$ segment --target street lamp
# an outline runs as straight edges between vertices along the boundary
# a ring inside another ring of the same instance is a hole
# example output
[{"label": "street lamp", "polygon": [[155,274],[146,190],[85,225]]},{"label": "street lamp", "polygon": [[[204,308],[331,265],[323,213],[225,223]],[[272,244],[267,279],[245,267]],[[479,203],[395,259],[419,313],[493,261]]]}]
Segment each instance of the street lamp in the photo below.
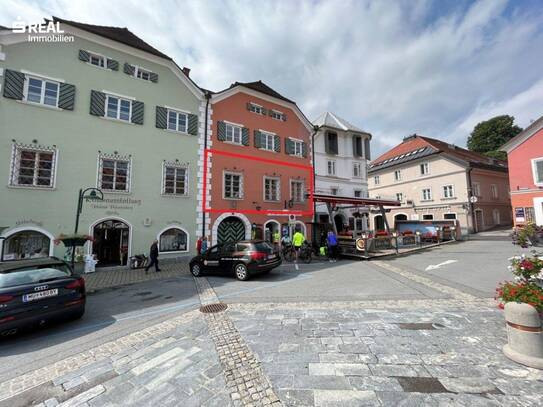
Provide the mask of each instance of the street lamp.
[{"label": "street lamp", "polygon": [[441,228],[440,226],[436,226],[436,228],[437,242],[438,246],[440,243],[440,234]]},{"label": "street lamp", "polygon": [[422,247],[421,233],[420,230],[416,230],[416,233],[415,231],[418,240],[419,242],[420,247]]},{"label": "street lamp", "polygon": [[392,234],[393,237],[395,241],[395,248],[396,254],[397,256],[399,252],[398,243],[398,232],[396,231],[395,230]]},{"label": "street lamp", "polygon": [[[103,192],[97,188],[92,187],[85,189],[80,189],[79,192],[76,216],[74,235],[77,235],[78,231],[80,216],[82,212],[84,199],[101,201],[104,199]],[[74,268],[75,258],[75,239],[73,239],[72,244],[71,263],[72,269]]]}]

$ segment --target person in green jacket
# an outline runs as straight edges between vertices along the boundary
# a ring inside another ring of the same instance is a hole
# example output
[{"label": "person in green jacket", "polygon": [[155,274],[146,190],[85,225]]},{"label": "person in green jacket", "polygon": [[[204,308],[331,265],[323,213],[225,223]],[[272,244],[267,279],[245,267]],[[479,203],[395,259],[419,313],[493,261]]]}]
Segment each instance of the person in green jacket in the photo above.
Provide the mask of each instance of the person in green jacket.
[{"label": "person in green jacket", "polygon": [[293,236],[293,239],[292,239],[295,251],[295,267],[297,271],[299,269],[298,262],[299,254],[302,247],[302,246],[306,240],[304,235],[301,231],[300,229],[296,229],[296,231]]}]

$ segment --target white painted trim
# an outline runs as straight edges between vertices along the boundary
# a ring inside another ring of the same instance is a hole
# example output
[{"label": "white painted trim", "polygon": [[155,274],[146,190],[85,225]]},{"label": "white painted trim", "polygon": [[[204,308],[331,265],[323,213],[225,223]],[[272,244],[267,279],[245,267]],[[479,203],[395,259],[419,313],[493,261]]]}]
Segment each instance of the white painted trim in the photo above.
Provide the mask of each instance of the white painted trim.
[{"label": "white painted trim", "polygon": [[[190,252],[190,235],[188,231],[182,227],[178,225],[174,224],[171,224],[166,227],[160,231],[157,235],[157,239],[159,243],[158,245],[159,249],[159,254],[168,255],[173,254],[177,254],[186,253]],[[187,238],[187,246],[186,244],[187,249],[183,251],[184,250],[174,251],[168,251],[164,252],[160,251],[160,238],[162,234],[171,229],[177,229],[182,231],[186,234]]]},{"label": "white painted trim", "polygon": [[211,233],[212,241],[211,246],[217,245],[217,237],[218,227],[223,220],[229,217],[236,217],[240,219],[244,223],[245,227],[245,239],[250,239],[251,235],[252,225],[248,218],[243,214],[232,211],[234,212],[223,213],[214,221]]},{"label": "white painted trim", "polygon": [[[441,187],[441,198],[444,199],[456,199],[456,193],[454,184],[449,183],[447,184],[442,184]],[[444,193],[445,191],[445,189],[443,188],[450,186],[452,187],[452,196],[448,197],[446,197]]]},{"label": "white painted trim", "polygon": [[[123,158],[118,158],[110,157],[102,152],[103,153],[98,153],[97,165],[97,169],[96,188],[100,189],[105,194],[120,194],[127,195],[131,193],[132,189],[131,185],[133,176],[133,169],[132,156],[127,159]],[[129,162],[128,175],[128,190],[126,191],[104,190],[100,184],[100,174],[101,176],[100,169],[100,161],[101,159]]]},{"label": "white painted trim", "polygon": [[[105,96],[110,95],[116,97],[117,97],[134,101],[137,99],[134,97],[128,96],[120,94],[107,90],[103,90],[101,91],[107,95]],[[106,102],[106,106],[107,108],[107,104]]]},{"label": "white painted trim", "polygon": [[[174,110],[176,109],[167,108],[166,123],[166,128],[165,130],[183,134],[188,134],[189,118],[189,113],[182,111]],[[169,116],[170,112],[175,113],[176,115],[175,125],[176,129],[170,129],[169,126],[170,125]],[[186,127],[184,131],[183,130],[179,130],[179,117],[180,115],[184,115],[186,119],[185,118]]]},{"label": "white painted trim", "polygon": [[[274,203],[280,203],[281,201],[281,180],[280,176],[270,176],[264,175],[262,179],[263,194],[262,196],[263,202]],[[277,191],[278,199],[276,200],[270,200],[266,199],[266,192],[265,183],[267,179],[274,180],[278,181],[277,186]]]},{"label": "white painted trim", "polygon": [[183,113],[190,114],[195,114],[190,111],[186,110],[176,107],[166,105],[162,106],[165,107],[167,109],[172,110]]},{"label": "white painted trim", "polygon": [[48,76],[40,73],[36,73],[29,71],[20,69],[22,70],[20,72],[26,75],[33,76],[39,78],[53,81],[61,83],[65,83],[65,80]]},{"label": "white painted trim", "polygon": [[58,169],[58,163],[59,149],[56,147],[50,150],[42,148],[38,146],[34,148],[30,145],[26,146],[21,145],[19,149],[25,150],[33,150],[39,152],[52,152],[54,156],[54,167],[52,177],[52,185],[49,187],[40,186],[18,185],[11,184],[15,176],[13,171],[18,150],[18,143],[14,142],[12,146],[9,175],[7,187],[12,188],[22,189],[37,190],[56,190],[56,185]]},{"label": "white painted trim", "polygon": [[[49,232],[41,227],[24,225],[25,226],[21,226],[6,230],[0,235],[4,239],[1,239],[0,246],[1,249],[4,249],[4,245],[7,239],[11,236],[17,233],[25,231],[34,231],[40,233],[44,235],[50,239],[49,252],[48,256],[53,256],[54,250],[54,243],[55,237]],[[0,250],[5,256],[5,250]],[[0,263],[4,260],[0,258]]]},{"label": "white painted trim", "polygon": [[532,170],[534,185],[539,186],[543,186],[543,179],[539,182],[537,181],[537,177],[536,162],[541,161],[543,161],[543,157],[538,157],[531,159],[532,169]]},{"label": "white painted trim", "polygon": [[[130,223],[123,218],[116,216],[106,216],[108,217],[101,218],[97,220],[89,226],[89,236],[94,237],[94,227],[103,222],[109,220],[115,220],[120,221],[127,225],[129,229],[129,235],[127,261],[127,266],[132,253],[132,247],[133,227]],[[89,242],[87,245],[87,254],[93,254],[92,251],[93,242]]]},{"label": "white painted trim", "polygon": [[[50,80],[41,76],[36,75],[32,74],[26,74],[25,77],[23,87],[23,100],[18,102],[22,102],[26,104],[34,105],[48,108],[56,110],[64,110],[59,108],[58,109],[58,105],[60,93],[60,83],[56,80]],[[44,102],[45,98],[45,82],[52,82],[50,81],[56,82],[57,88],[56,104],[54,106],[45,104]],[[42,82],[40,97],[40,101],[38,102],[28,100],[29,84],[30,79],[38,80]]]},{"label": "white painted trim", "polygon": [[222,120],[222,122],[226,124],[230,124],[230,125],[239,127],[243,128],[246,127],[242,124],[237,123],[225,120]]},{"label": "white painted trim", "polygon": [[[244,195],[243,174],[242,172],[231,171],[227,170],[223,170],[222,175],[222,198],[225,200],[232,200],[237,201],[242,200],[244,199]],[[225,194],[225,175],[228,175],[226,174],[235,175],[239,175],[240,177],[240,197],[238,198],[226,197]]]},{"label": "white painted trim", "polygon": [[543,226],[543,197],[535,197],[537,198],[533,198],[534,211],[535,217],[535,221],[538,226]]},{"label": "white painted trim", "polygon": [[[179,163],[162,161],[162,169],[161,190],[160,192],[161,196],[171,198],[186,198],[190,196],[190,177],[191,175],[190,170],[190,166],[186,163]],[[165,183],[166,167],[170,167],[174,168],[185,169],[186,173],[185,178],[185,194],[174,194],[176,193],[170,194],[165,192]]]}]

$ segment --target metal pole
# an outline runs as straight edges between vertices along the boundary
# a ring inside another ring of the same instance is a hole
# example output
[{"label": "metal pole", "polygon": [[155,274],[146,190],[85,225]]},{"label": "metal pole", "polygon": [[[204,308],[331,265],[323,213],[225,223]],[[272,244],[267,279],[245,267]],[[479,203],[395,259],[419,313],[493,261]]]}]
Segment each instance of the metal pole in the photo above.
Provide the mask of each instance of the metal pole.
[{"label": "metal pole", "polygon": [[[76,234],[77,236],[82,203],[82,199],[83,191],[84,190],[80,189],[78,199],[76,214],[76,220],[74,232],[74,238]],[[75,261],[75,238],[74,240],[73,238],[72,243],[71,264],[72,270],[74,269]]]},{"label": "metal pole", "polygon": [[[206,99],[205,117],[204,132],[204,153],[202,159],[205,159],[206,155],[205,154],[205,150],[207,150],[207,146],[208,128],[207,130],[208,124],[208,120],[209,102],[212,95],[207,91],[205,95]],[[206,211],[202,210],[202,237],[201,235],[202,240],[205,235],[206,229]],[[202,205],[203,210],[206,207],[206,203],[204,201]],[[202,200],[204,195],[202,190]],[[206,187],[206,185],[203,185],[204,190]],[[205,163],[203,167],[205,167]]]}]

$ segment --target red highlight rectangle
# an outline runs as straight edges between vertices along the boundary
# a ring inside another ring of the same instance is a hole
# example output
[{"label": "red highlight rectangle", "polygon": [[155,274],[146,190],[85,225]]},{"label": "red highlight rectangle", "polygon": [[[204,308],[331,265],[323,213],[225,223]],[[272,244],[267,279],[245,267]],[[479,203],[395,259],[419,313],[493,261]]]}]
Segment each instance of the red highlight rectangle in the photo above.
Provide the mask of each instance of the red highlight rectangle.
[{"label": "red highlight rectangle", "polygon": [[[202,210],[206,213],[224,213],[235,212],[245,214],[253,214],[274,215],[281,213],[286,215],[307,216],[314,216],[313,206],[314,183],[313,172],[313,167],[309,165],[298,164],[277,160],[259,158],[247,155],[210,149],[205,149],[204,154],[204,162],[203,193]],[[267,163],[303,169],[308,171],[310,180],[309,185],[309,198],[308,202],[310,210],[264,210],[256,210],[247,209],[243,210],[233,209],[215,209],[206,207],[208,168],[208,158],[210,154],[215,154],[227,156],[240,159],[245,159]]]}]

